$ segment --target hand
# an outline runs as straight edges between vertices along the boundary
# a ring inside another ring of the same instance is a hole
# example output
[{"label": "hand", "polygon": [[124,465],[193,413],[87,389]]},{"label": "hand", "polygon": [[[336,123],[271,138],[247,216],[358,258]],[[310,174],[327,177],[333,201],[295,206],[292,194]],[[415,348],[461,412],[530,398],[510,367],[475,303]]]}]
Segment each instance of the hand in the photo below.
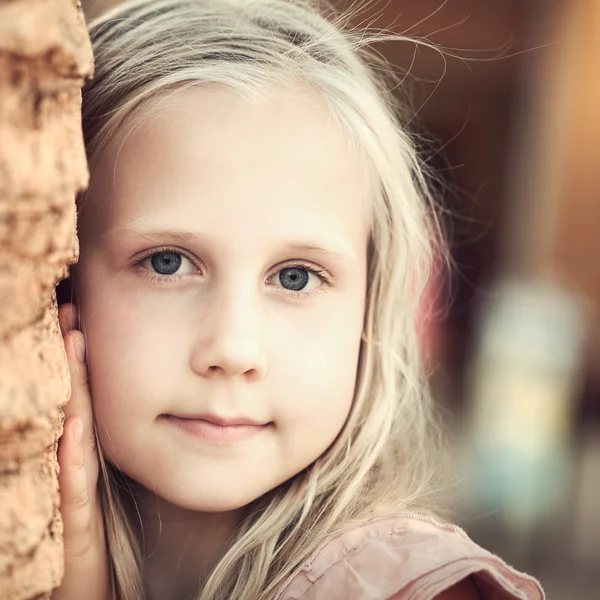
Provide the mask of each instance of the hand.
[{"label": "hand", "polygon": [[84,597],[88,600],[112,600],[110,575],[102,513],[98,490],[99,465],[94,433],[92,406],[88,383],[87,366],[85,362],[85,345],[83,333],[76,330],[77,324],[76,307],[72,304],[64,304],[59,311],[59,318],[68,360],[71,382],[71,397],[64,409],[65,419],[64,431],[59,443],[58,454],[61,503],[60,509],[64,525],[64,544],[65,574],[61,586],[52,593],[51,600],[79,600]]}]

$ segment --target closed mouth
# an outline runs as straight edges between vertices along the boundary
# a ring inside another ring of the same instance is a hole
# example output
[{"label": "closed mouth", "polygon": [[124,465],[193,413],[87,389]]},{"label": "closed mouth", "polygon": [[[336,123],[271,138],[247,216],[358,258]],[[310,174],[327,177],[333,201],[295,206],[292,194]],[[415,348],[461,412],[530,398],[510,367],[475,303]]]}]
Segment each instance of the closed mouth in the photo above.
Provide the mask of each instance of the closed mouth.
[{"label": "closed mouth", "polygon": [[170,423],[186,434],[212,444],[223,445],[228,445],[253,438],[271,427],[272,422],[262,423],[240,418],[217,419],[213,416],[183,416],[166,414],[162,416],[164,420]]}]

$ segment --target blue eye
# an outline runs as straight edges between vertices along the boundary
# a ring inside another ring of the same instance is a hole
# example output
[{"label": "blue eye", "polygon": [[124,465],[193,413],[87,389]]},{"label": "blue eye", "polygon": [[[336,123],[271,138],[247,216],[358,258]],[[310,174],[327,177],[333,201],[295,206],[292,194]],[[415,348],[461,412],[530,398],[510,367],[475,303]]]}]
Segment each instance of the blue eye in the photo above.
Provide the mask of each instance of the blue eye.
[{"label": "blue eye", "polygon": [[200,270],[189,257],[175,249],[166,248],[146,255],[146,257],[140,260],[136,265],[149,276],[164,283],[170,281],[172,282],[186,276],[200,274]]},{"label": "blue eye", "polygon": [[152,255],[150,258],[150,262],[153,270],[160,275],[173,275],[178,271],[182,263],[182,255],[174,252],[163,252]]},{"label": "blue eye", "polygon": [[269,284],[279,288],[284,292],[298,296],[308,296],[315,292],[318,292],[322,286],[330,284],[330,279],[326,272],[320,268],[315,266],[304,266],[300,264],[285,266],[269,277]]},{"label": "blue eye", "polygon": [[280,271],[278,275],[279,281],[284,288],[291,291],[300,291],[305,288],[309,281],[309,274],[308,270],[303,268],[294,267],[292,268],[285,268]]}]

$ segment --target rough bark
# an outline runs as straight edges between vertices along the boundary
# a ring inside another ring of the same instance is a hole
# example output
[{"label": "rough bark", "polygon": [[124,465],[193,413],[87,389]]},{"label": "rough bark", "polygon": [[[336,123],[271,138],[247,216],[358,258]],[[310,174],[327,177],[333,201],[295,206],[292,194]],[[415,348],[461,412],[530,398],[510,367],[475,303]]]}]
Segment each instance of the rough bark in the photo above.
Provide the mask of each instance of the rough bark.
[{"label": "rough bark", "polygon": [[56,444],[63,427],[61,407],[68,399],[68,375],[58,327],[54,288],[76,255],[74,194],[86,186],[88,176],[81,130],[80,90],[85,76],[92,71],[92,53],[80,8],[76,0],[4,0],[0,2],[0,470],[0,597],[4,600],[45,599],[62,578],[62,526],[58,510]]}]

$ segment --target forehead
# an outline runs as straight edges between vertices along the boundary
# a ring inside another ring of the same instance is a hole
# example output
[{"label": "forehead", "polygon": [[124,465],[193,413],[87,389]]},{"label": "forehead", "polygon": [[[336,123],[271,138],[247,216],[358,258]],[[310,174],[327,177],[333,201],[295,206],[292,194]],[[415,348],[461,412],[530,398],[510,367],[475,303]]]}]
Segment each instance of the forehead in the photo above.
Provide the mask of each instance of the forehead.
[{"label": "forehead", "polygon": [[90,193],[95,226],[105,230],[125,221],[154,220],[164,227],[182,218],[182,210],[191,222],[218,223],[225,213],[243,223],[260,216],[275,227],[302,225],[302,221],[312,220],[312,227],[338,225],[364,231],[368,223],[369,199],[367,167],[319,94],[302,84],[296,83],[249,98],[222,86],[204,85],[166,92],[150,101],[132,115],[104,153],[97,169],[93,169]]}]

